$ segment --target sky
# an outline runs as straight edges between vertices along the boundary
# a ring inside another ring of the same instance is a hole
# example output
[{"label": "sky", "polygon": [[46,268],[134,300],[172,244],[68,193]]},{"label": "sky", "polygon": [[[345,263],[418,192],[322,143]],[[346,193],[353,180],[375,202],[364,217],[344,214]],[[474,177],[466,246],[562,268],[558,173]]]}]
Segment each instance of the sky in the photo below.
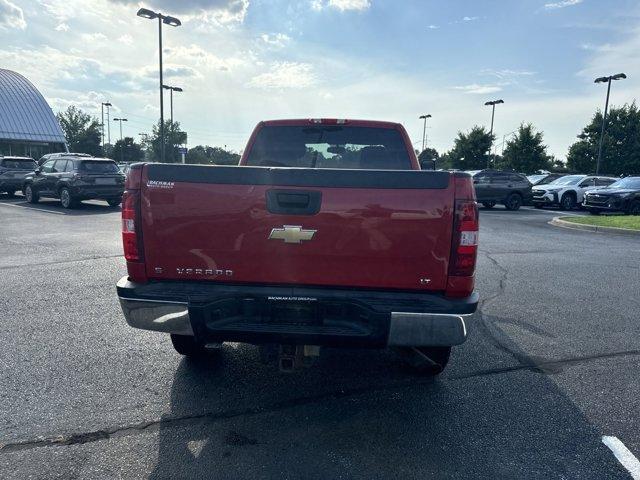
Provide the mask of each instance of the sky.
[{"label": "sky", "polygon": [[[427,125],[427,144],[442,152],[450,149],[457,134],[479,124],[490,128],[491,110],[483,102],[501,98],[506,103],[497,106],[494,129],[498,154],[503,140],[524,121],[543,131],[549,153],[561,159],[596,110],[604,106],[606,86],[592,83],[595,77],[624,72],[629,78],[613,83],[610,103],[618,105],[634,101],[640,92],[640,4],[635,0],[237,0],[90,0],[0,0],[0,66],[23,74],[41,91],[55,112],[74,104],[99,118],[101,101],[113,103],[112,116],[129,118],[123,127],[125,137],[149,132],[159,115],[157,23],[135,16],[141,5],[181,19],[182,27],[163,27],[164,83],[184,88],[184,92],[174,94],[174,117],[188,134],[188,145],[206,144],[241,151],[257,121],[281,118],[353,118],[395,121],[404,125],[417,149],[422,143],[422,114],[432,114]],[[112,143],[120,133],[112,121]],[[165,98],[165,118],[169,117],[168,94]]]}]

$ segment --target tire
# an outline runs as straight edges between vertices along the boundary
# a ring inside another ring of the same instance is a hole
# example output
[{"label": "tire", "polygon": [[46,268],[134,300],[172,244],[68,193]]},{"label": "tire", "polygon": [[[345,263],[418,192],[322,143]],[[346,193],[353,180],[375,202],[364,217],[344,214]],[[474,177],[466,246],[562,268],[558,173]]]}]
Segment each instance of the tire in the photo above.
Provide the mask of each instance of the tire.
[{"label": "tire", "polygon": [[115,198],[117,199],[108,199],[107,202],[110,207],[116,207],[120,205],[121,203],[121,199],[119,198]]},{"label": "tire", "polygon": [[638,200],[634,200],[629,206],[627,210],[627,214],[632,215],[640,215],[640,201]]},{"label": "tire", "polygon": [[399,350],[405,366],[415,373],[430,376],[435,376],[441,373],[446,367],[450,359],[451,347],[406,347]]},{"label": "tire", "polygon": [[511,193],[507,198],[504,204],[506,209],[510,211],[517,211],[522,205],[522,197],[520,194],[516,193]]},{"label": "tire", "polygon": [[76,201],[71,194],[71,193],[67,187],[63,187],[60,191],[60,201],[63,208],[68,209],[73,209],[76,205]]},{"label": "tire", "polygon": [[170,334],[172,344],[177,353],[189,357],[197,358],[206,356],[207,351],[203,345],[196,342],[194,336],[189,336],[173,334]]},{"label": "tire", "polygon": [[490,209],[494,207],[496,203],[494,202],[482,202],[482,204],[486,209]]},{"label": "tire", "polygon": [[28,203],[36,204],[39,200],[39,196],[38,193],[33,190],[31,185],[29,184],[25,186],[25,190],[24,191],[25,197]]},{"label": "tire", "polygon": [[560,201],[560,209],[562,210],[569,211],[574,209],[576,204],[576,199],[574,195],[570,193],[565,193],[562,197]]}]

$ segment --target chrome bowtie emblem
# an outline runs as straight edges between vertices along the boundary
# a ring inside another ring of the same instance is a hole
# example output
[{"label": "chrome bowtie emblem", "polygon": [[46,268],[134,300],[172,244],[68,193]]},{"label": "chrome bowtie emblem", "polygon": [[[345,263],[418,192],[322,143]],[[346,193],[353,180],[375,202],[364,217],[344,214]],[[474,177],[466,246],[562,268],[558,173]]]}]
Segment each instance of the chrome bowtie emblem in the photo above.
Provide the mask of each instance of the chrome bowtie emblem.
[{"label": "chrome bowtie emblem", "polygon": [[294,243],[298,244],[304,241],[311,240],[315,234],[317,230],[304,229],[300,226],[285,225],[281,228],[273,228],[270,233],[268,239],[282,240],[286,243]]}]

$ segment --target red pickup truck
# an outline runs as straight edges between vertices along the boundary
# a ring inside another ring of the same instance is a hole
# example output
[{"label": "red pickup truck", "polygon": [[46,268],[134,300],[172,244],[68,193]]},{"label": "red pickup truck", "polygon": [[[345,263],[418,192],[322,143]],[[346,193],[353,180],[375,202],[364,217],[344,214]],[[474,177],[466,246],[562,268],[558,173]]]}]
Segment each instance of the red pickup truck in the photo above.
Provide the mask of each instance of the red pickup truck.
[{"label": "red pickup truck", "polygon": [[473,290],[478,237],[478,212],[471,176],[462,172],[421,171],[405,129],[397,123],[328,119],[261,121],[251,136],[238,166],[210,166],[171,164],[135,164],[128,173],[122,207],[122,234],[128,274],[116,284],[125,319],[133,327],[169,333],[178,353],[197,356],[223,341],[258,344],[264,352],[275,352],[282,370],[289,370],[318,352],[320,346],[377,348],[398,347],[413,366],[430,374],[440,373],[448,361],[451,347],[466,341],[464,317],[476,311],[478,296]]}]

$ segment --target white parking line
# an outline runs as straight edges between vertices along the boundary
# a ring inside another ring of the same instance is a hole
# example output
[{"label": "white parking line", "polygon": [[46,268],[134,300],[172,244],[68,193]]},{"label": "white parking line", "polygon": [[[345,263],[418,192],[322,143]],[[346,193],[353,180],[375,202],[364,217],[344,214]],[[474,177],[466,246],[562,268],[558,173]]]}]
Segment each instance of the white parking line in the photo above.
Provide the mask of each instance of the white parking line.
[{"label": "white parking line", "polygon": [[35,207],[28,207],[20,204],[0,202],[0,205],[14,207],[26,209],[39,212],[55,214],[60,215],[68,215],[66,214],[67,213],[48,210],[43,209]]},{"label": "white parking line", "polygon": [[603,436],[602,441],[613,453],[618,460],[629,473],[634,480],[640,480],[640,462],[626,446],[615,436]]},{"label": "white parking line", "polygon": [[588,212],[582,213],[573,213],[565,211],[559,210],[546,210],[533,208],[523,207],[522,206],[522,210],[529,212],[552,214],[555,216],[583,216]]}]

